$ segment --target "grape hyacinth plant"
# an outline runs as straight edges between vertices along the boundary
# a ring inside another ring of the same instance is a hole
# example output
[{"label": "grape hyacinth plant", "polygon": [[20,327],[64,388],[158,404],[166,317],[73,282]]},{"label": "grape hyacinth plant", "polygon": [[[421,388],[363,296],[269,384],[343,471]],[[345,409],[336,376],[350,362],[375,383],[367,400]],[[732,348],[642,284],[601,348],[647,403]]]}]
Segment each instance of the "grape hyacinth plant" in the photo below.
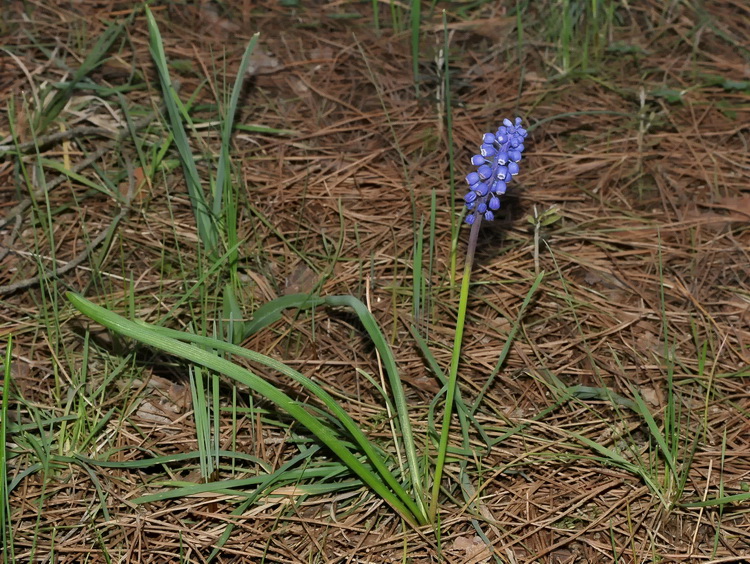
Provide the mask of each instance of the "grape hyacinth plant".
[{"label": "grape hyacinth plant", "polygon": [[[322,296],[306,293],[284,295],[261,306],[254,311],[252,319],[241,323],[239,331],[229,331],[225,339],[204,336],[195,331],[180,331],[129,319],[99,306],[77,294],[69,293],[68,298],[81,313],[118,334],[130,338],[216,374],[222,374],[262,397],[293,418],[304,427],[365,485],[414,528],[436,523],[441,480],[446,460],[451,418],[458,393],[457,376],[473,261],[481,222],[493,220],[508,183],[518,172],[527,133],[518,117],[514,123],[506,119],[496,133],[484,133],[479,154],[472,157],[471,162],[477,169],[468,175],[469,192],[464,198],[470,232],[460,296],[450,371],[446,378],[425,343],[424,349],[441,380],[446,382],[446,399],[430,497],[426,495],[427,486],[424,480],[428,477],[417,453],[409,413],[409,406],[393,352],[370,309],[354,295]],[[250,336],[281,319],[286,309],[304,310],[318,307],[345,308],[356,315],[377,351],[387,376],[395,413],[393,430],[394,440],[403,446],[406,465],[400,460],[397,471],[392,468],[390,457],[367,436],[360,426],[329,392],[308,376],[273,358],[240,346]],[[274,371],[299,385],[320,402],[321,410],[309,411],[299,400],[252,369],[232,361],[232,357],[243,358]],[[519,314],[519,318],[541,281],[542,272],[531,287]],[[265,489],[287,474],[266,475]],[[303,472],[290,480],[296,483],[309,477]],[[220,479],[211,486],[227,488]],[[470,491],[474,486],[463,484],[464,492]],[[513,340],[514,327],[508,339],[508,344]],[[311,456],[312,452],[299,454],[303,458]],[[151,500],[151,496],[143,496],[141,502]],[[173,495],[183,495],[177,489]]]},{"label": "grape hyacinth plant", "polygon": [[436,512],[442,474],[447,452],[449,431],[456,391],[458,366],[466,312],[470,279],[479,230],[482,220],[490,221],[494,220],[494,212],[500,208],[500,198],[506,191],[507,185],[520,171],[519,163],[522,158],[527,131],[521,126],[522,120],[517,116],[514,122],[506,118],[495,133],[484,133],[479,154],[472,156],[471,163],[478,168],[467,175],[466,180],[469,186],[469,191],[464,197],[467,212],[465,220],[471,227],[462,282],[451,365],[448,379],[446,401],[442,424],[429,511],[430,517],[434,521]]}]

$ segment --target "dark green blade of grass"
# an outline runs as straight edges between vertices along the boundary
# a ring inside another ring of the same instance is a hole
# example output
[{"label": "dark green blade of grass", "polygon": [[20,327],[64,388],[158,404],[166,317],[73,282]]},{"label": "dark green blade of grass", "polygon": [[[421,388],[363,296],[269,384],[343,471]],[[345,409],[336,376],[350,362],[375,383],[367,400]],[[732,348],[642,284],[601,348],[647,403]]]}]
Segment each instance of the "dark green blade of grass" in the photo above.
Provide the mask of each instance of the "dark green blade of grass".
[{"label": "dark green blade of grass", "polygon": [[[415,446],[404,394],[393,355],[373,316],[362,302],[351,296],[312,297],[307,294],[293,294],[276,299],[262,306],[258,311],[263,310],[258,318],[251,321],[253,332],[281,318],[283,311],[290,308],[301,309],[323,305],[334,307],[347,307],[353,310],[360,320],[381,356],[388,375],[399,419],[400,427],[412,476],[412,482],[419,496],[420,491],[419,477]],[[392,481],[392,476],[375,452],[370,452],[370,444],[348,414],[319,386],[296,371],[275,360],[246,349],[211,339],[210,343],[206,338],[162,328],[158,328],[159,332],[166,336],[198,343],[202,343],[215,349],[221,350],[249,358],[281,372],[294,379],[323,401],[339,422],[343,424],[352,435],[382,476],[396,492],[400,486]]]},{"label": "dark green blade of grass", "polygon": [[169,119],[170,128],[179,154],[185,177],[189,195],[197,226],[199,236],[207,253],[213,256],[218,250],[219,237],[216,222],[203,190],[195,159],[192,153],[183,123],[183,114],[177,104],[181,104],[175,88],[170,77],[165,53],[159,29],[151,12],[147,6],[145,10],[148,24],[150,38],[149,42],[152,58],[157,69],[162,92]]},{"label": "dark green blade of grass", "polygon": [[[297,420],[324,444],[376,493],[409,522],[423,524],[425,520],[423,513],[392,475],[380,457],[355,423],[325,391],[312,381],[281,363],[263,355],[218,340],[130,321],[73,293],[67,293],[68,299],[80,312],[117,333],[132,338],[150,346],[222,374],[245,385],[270,401]],[[315,394],[328,408],[336,413],[337,418],[358,441],[359,446],[366,453],[368,460],[378,470],[376,474],[349,451],[334,431],[311,414],[300,404],[279,389],[250,371],[216,355],[172,337],[167,334],[216,350],[223,350],[251,358],[274,368],[298,381]]]},{"label": "dark green blade of grass", "polygon": [[76,87],[82,79],[101,64],[112,45],[125,28],[122,24],[113,24],[106,29],[82,63],[62,90],[57,92],[41,113],[34,128],[37,135],[43,132],[58,116],[70,99]]},{"label": "dark green blade of grass", "polygon": [[240,95],[243,87],[248,67],[251,61],[251,57],[259,37],[259,33],[255,33],[246,47],[232,91],[228,108],[222,120],[222,133],[221,150],[217,170],[212,210],[215,217],[219,217],[223,203],[223,193],[228,186],[230,163],[229,164],[231,138],[233,130],[233,126]]},{"label": "dark green blade of grass", "polygon": [[712,499],[705,500],[705,501],[685,503],[680,504],[681,507],[691,508],[714,507],[722,507],[726,505],[750,501],[750,493],[742,493],[740,494],[726,495]]},{"label": "dark green blade of grass", "polygon": [[637,389],[630,384],[629,387],[634,399],[636,409],[648,426],[651,436],[656,442],[666,462],[672,476],[677,481],[679,481],[673,453],[668,444],[665,435],[661,432],[657,423]]},{"label": "dark green blade of grass", "polygon": [[423,501],[423,489],[420,479],[421,474],[416,452],[415,443],[405,395],[393,354],[374,317],[363,303],[355,297],[348,295],[321,297],[312,297],[307,294],[292,294],[272,301],[259,308],[254,318],[245,329],[245,335],[249,335],[268,324],[280,319],[284,310],[289,308],[302,309],[326,305],[330,307],[346,307],[356,314],[380,355],[386,370],[398,416],[400,429],[417,501],[421,508]]},{"label": "dark green blade of grass", "polygon": [[2,556],[3,562],[10,562],[15,560],[12,538],[12,519],[9,498],[9,489],[7,469],[7,454],[6,450],[8,430],[7,420],[11,375],[11,364],[12,358],[11,354],[13,343],[12,336],[8,335],[3,368],[3,393],[0,405],[0,524],[0,541],[2,545]]},{"label": "dark green blade of grass", "polygon": [[[329,479],[343,473],[348,473],[348,467],[342,464],[338,465],[338,472],[333,472],[331,468],[304,468],[293,470],[292,467],[302,459],[309,459],[311,449],[306,449],[301,455],[297,455],[293,460],[294,464],[285,464],[282,468],[271,474],[255,476],[249,478],[222,480],[205,483],[188,483],[177,481],[169,481],[156,484],[160,486],[178,486],[173,489],[152,494],[141,496],[132,500],[133,503],[142,504],[197,495],[207,493],[219,493],[253,498],[257,498],[263,490],[274,484],[285,484],[298,483],[304,480],[310,480],[324,478]],[[360,480],[347,481],[347,489],[353,487],[361,487],[365,484]],[[248,486],[256,486],[256,490],[249,492],[242,490]],[[334,485],[327,488],[330,488],[336,489]]]},{"label": "dark green blade of grass", "polygon": [[[283,464],[276,472],[265,477],[264,481],[258,485],[253,496],[249,497],[240,504],[232,513],[233,516],[239,516],[243,514],[265,490],[273,485],[278,480],[280,476],[287,474],[289,470],[295,466],[300,460],[307,459],[311,456],[318,450],[318,446],[314,446],[309,449],[306,449],[292,459]],[[215,547],[207,559],[208,563],[212,561],[229,539],[236,525],[231,520],[216,543]]]}]

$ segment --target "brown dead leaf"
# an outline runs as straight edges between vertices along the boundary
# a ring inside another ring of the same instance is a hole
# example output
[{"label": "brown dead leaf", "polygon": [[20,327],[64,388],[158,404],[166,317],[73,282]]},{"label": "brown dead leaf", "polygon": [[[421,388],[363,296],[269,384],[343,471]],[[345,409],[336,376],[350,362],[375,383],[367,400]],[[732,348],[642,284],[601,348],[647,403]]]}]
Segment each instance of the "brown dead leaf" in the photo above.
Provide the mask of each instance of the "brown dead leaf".
[{"label": "brown dead leaf", "polygon": [[221,16],[216,5],[210,3],[206,3],[201,6],[200,15],[203,22],[206,23],[208,28],[213,30],[215,33],[220,32],[222,33],[229,32],[233,33],[239,31],[240,27],[226,18]]},{"label": "brown dead leaf", "polygon": [[137,416],[145,421],[162,425],[171,423],[180,417],[183,412],[189,408],[191,401],[189,388],[179,383],[153,374],[145,383],[138,378],[128,382],[128,386],[137,391],[142,399],[136,411]]},{"label": "brown dead leaf", "polygon": [[275,56],[261,48],[256,47],[250,58],[250,62],[247,68],[247,74],[251,76],[263,74],[270,74],[276,72],[281,69],[281,63]]},{"label": "brown dead leaf", "polygon": [[169,416],[169,411],[165,410],[162,406],[153,403],[149,401],[144,401],[140,403],[136,412],[136,416],[143,421],[159,425],[165,425],[173,422],[173,418]]},{"label": "brown dead leaf", "polygon": [[190,393],[187,387],[179,383],[153,374],[149,379],[148,386],[154,389],[163,399],[161,403],[167,402],[173,404],[177,411],[186,408],[190,402]]},{"label": "brown dead leaf", "polygon": [[472,537],[468,536],[459,536],[454,540],[453,545],[453,550],[462,550],[466,551],[472,549],[475,543],[473,542],[476,537]]},{"label": "brown dead leaf", "polygon": [[723,212],[714,212],[693,208],[688,211],[685,218],[699,221],[701,225],[715,231],[720,230],[729,224],[736,223],[746,223],[750,221],[750,195],[742,195],[722,198],[713,203],[704,203],[699,205],[703,208],[707,208],[713,210],[723,210]]},{"label": "brown dead leaf", "polygon": [[149,181],[148,175],[147,177],[144,172],[143,167],[137,167],[134,171],[135,193],[132,197],[134,197],[139,204],[142,204],[145,197],[145,192],[143,189],[144,185]]},{"label": "brown dead leaf", "polygon": [[285,284],[284,295],[300,293],[311,293],[318,281],[318,275],[303,262],[300,262],[290,276],[286,279]]},{"label": "brown dead leaf", "polygon": [[549,80],[538,73],[533,71],[528,71],[530,72],[525,73],[524,78],[525,82],[538,83],[545,83]]},{"label": "brown dead leaf", "polygon": [[416,389],[429,394],[435,394],[441,391],[441,387],[434,378],[423,376],[414,377],[402,376],[403,380]]},{"label": "brown dead leaf", "polygon": [[646,320],[642,320],[632,325],[633,331],[636,335],[637,339],[635,343],[638,349],[643,352],[655,352],[661,355],[662,351],[662,343],[659,334],[659,329],[655,327],[652,323]]},{"label": "brown dead leaf", "polygon": [[716,202],[718,203],[705,207],[720,208],[731,212],[729,217],[731,217],[733,221],[741,220],[750,221],[750,194],[739,196],[722,198]]},{"label": "brown dead leaf", "polygon": [[108,59],[99,67],[99,71],[105,79],[109,81],[118,80],[126,80],[132,75],[133,71],[132,66],[123,60],[117,57],[113,57]]},{"label": "brown dead leaf", "polygon": [[456,552],[463,552],[464,556],[462,561],[466,564],[484,562],[490,558],[490,553],[489,549],[478,535],[471,536],[466,535],[456,537],[452,544],[451,551]]},{"label": "brown dead leaf", "polygon": [[647,403],[652,406],[657,407],[661,405],[661,395],[658,390],[652,387],[641,387],[640,392],[641,395],[645,401]]}]

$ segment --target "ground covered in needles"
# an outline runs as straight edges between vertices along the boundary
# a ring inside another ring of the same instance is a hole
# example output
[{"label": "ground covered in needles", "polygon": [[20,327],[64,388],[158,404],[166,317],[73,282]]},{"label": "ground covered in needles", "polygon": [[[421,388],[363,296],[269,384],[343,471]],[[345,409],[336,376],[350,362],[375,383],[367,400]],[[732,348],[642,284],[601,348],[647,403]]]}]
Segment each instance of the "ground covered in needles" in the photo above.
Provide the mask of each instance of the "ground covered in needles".
[{"label": "ground covered in needles", "polygon": [[[302,292],[355,296],[367,304],[393,349],[406,391],[418,452],[434,457],[441,388],[414,338],[421,334],[444,371],[450,363],[468,225],[461,227],[467,176],[484,134],[519,115],[528,133],[518,174],[479,233],[459,376],[461,395],[475,410],[466,448],[456,421],[436,527],[412,528],[348,473],[269,488],[255,498],[253,477],[276,470],[316,442],[304,430],[248,390],[222,380],[207,407],[191,391],[189,365],[90,325],[64,297],[71,290],[124,315],[212,334],[227,310],[222,298],[227,260],[212,262],[202,253],[194,214],[150,51],[146,16],[131,3],[83,0],[76,2],[7,2],[0,15],[0,333],[4,348],[12,335],[10,372],[3,379],[4,472],[3,531],[8,562],[559,562],[739,562],[750,554],[750,394],[750,209],[748,136],[750,119],[750,10],[743,2],[441,2],[422,5],[415,78],[409,6],[374,2],[156,2],[152,7],[176,89],[192,122],[187,134],[203,185],[215,170],[221,135],[219,120],[250,37],[260,31],[238,108],[230,158],[240,244],[224,250],[239,261],[236,299],[246,317],[273,298]],[[393,462],[400,459],[392,439],[388,406],[379,392],[380,360],[356,318],[341,308],[318,308],[287,315],[245,340],[242,346],[280,359],[328,389]],[[315,401],[292,382],[262,369],[260,373],[315,410]],[[208,439],[195,429],[197,408],[210,410],[214,432]],[[224,452],[217,466],[195,456],[209,441]],[[523,301],[541,271],[543,281],[521,316]],[[320,448],[305,462],[314,468],[331,458]],[[105,52],[92,56],[107,33],[113,34]],[[189,488],[226,479],[226,488]],[[414,280],[418,238],[423,267]]]}]

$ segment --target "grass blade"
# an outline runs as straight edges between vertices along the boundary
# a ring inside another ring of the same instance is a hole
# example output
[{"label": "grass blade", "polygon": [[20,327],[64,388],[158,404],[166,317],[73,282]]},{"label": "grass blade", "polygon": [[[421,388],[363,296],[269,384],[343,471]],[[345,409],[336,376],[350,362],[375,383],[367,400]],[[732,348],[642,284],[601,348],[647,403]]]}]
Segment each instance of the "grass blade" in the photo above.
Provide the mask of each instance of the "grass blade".
[{"label": "grass blade", "polygon": [[[74,293],[67,293],[68,299],[80,312],[117,333],[224,375],[243,384],[275,404],[298,421],[320,440],[366,484],[408,521],[415,524],[424,522],[423,514],[387,469],[381,458],[353,421],[322,388],[299,373],[275,360],[231,344],[213,339],[130,321],[117,314],[99,306]],[[387,482],[388,486],[368,467],[343,445],[338,434],[309,413],[303,406],[279,389],[250,371],[205,350],[172,337],[179,335],[180,339],[211,348],[241,355],[264,364],[292,377],[322,400],[358,442],[372,464]]]},{"label": "grass blade", "polygon": [[420,46],[421,0],[412,0],[410,7],[411,46],[412,56],[412,68],[415,87],[415,93],[419,98],[419,60]]},{"label": "grass blade", "polygon": [[374,317],[363,303],[355,297],[348,295],[321,297],[312,297],[307,294],[291,294],[272,301],[259,308],[254,318],[245,329],[245,335],[251,334],[271,322],[280,319],[284,309],[293,308],[303,309],[323,305],[331,307],[345,307],[350,309],[356,314],[380,355],[385,366],[398,416],[399,425],[416,498],[423,510],[423,489],[420,479],[421,474],[416,452],[415,443],[408,412],[408,407],[394,356]]},{"label": "grass blade", "polygon": [[182,113],[179,108],[180,101],[169,74],[166,57],[160,32],[150,9],[146,5],[145,10],[149,29],[151,54],[157,69],[166,108],[168,113],[170,126],[183,168],[189,195],[196,221],[199,236],[207,253],[213,256],[218,250],[218,230],[203,190],[194,157],[192,153],[182,119]]},{"label": "grass blade", "polygon": [[2,562],[14,562],[12,523],[9,499],[9,488],[7,470],[7,454],[6,450],[8,430],[7,419],[11,374],[11,366],[12,336],[8,335],[3,370],[3,376],[2,397],[0,401],[0,411],[1,415],[0,422],[0,543],[2,543]]},{"label": "grass blade", "polygon": [[642,416],[645,421],[653,438],[656,442],[666,461],[674,480],[679,481],[674,459],[665,437],[660,431],[658,425],[639,392],[631,384],[629,387],[633,396],[637,412]]},{"label": "grass blade", "polygon": [[54,95],[52,99],[42,112],[36,124],[35,131],[38,134],[44,131],[57,117],[69,101],[76,87],[80,81],[103,62],[106,54],[114,42],[120,35],[125,27],[121,24],[113,24],[104,31],[81,65],[75,72],[65,87]]},{"label": "grass blade", "polygon": [[725,505],[750,501],[750,493],[737,494],[727,495],[703,501],[680,504],[681,507],[692,508],[697,508],[718,506],[721,507]]},{"label": "grass blade", "polygon": [[222,305],[223,327],[220,333],[227,342],[238,344],[242,342],[243,338],[242,334],[243,330],[242,311],[232,285],[228,283],[225,285],[222,298]]},{"label": "grass blade", "polygon": [[254,312],[252,321],[245,322],[243,332],[243,340],[271,324],[281,319],[285,310],[294,308],[301,309],[307,309],[312,307],[316,307],[325,303],[323,298],[312,296],[305,294],[290,294],[276,299],[261,306]]},{"label": "grass blade", "polygon": [[222,207],[224,190],[228,187],[229,177],[229,152],[235,115],[248,67],[251,61],[251,56],[258,41],[259,33],[255,33],[251,39],[244,53],[232,91],[228,108],[222,120],[222,135],[221,150],[217,170],[212,209],[214,217],[219,217]]}]

